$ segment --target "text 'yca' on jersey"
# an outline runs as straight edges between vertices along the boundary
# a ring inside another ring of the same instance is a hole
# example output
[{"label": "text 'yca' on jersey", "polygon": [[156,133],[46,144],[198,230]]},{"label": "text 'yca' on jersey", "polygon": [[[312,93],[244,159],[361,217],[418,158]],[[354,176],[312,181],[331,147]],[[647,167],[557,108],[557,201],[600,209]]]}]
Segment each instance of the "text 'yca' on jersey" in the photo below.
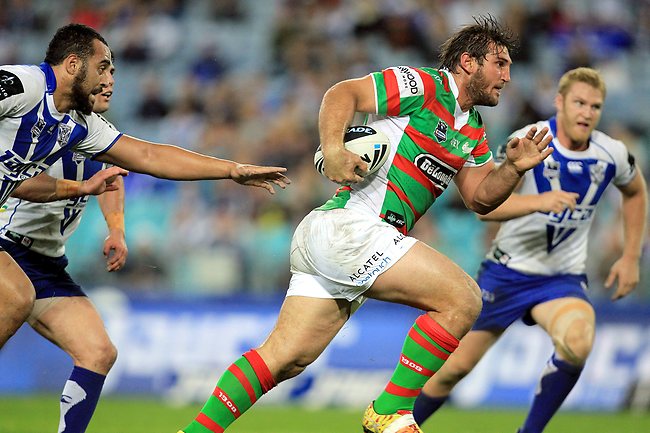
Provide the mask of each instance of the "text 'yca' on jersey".
[{"label": "text 'yca' on jersey", "polygon": [[[488,253],[487,258],[501,263],[515,270],[530,274],[548,275],[561,274],[584,274],[587,253],[588,236],[597,203],[610,183],[619,186],[627,185],[636,175],[634,160],[628,152],[624,144],[599,131],[594,131],[591,135],[588,148],[583,151],[572,151],[561,145],[556,138],[549,144],[555,151],[542,163],[525,173],[518,194],[529,195],[562,190],[579,194],[575,210],[567,209],[560,213],[535,213],[503,222],[495,238],[492,250]],[[538,131],[546,126],[555,138],[557,130],[555,118],[517,130],[512,136],[523,137],[531,126],[536,126]]]},{"label": "text 'yca' on jersey", "polygon": [[74,150],[90,157],[107,151],[122,134],[109,126],[106,121],[96,114],[86,115],[73,111],[61,114],[56,108],[53,94],[56,88],[56,78],[52,69],[48,64],[44,63],[39,66],[18,66],[14,65],[0,66],[0,177],[0,205],[4,202],[21,181],[41,173],[70,150]]},{"label": "text 'yca' on jersey", "polygon": [[391,141],[391,154],[382,168],[359,183],[339,188],[335,196],[318,209],[349,208],[381,218],[406,234],[449,185],[459,170],[465,166],[474,167],[485,164],[492,158],[481,117],[475,107],[463,113],[457,103],[458,89],[449,71],[427,68],[414,68],[401,66],[370,74],[375,84],[377,115],[368,116],[368,123],[374,128],[385,132]]}]

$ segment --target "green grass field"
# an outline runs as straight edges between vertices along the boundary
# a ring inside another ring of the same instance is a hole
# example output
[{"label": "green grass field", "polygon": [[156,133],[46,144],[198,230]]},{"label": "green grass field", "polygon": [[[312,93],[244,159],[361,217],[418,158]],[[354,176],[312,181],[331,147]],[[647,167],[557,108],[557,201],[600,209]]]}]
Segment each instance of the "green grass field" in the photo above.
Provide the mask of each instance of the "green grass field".
[{"label": "green grass field", "polygon": [[[229,429],[229,433],[361,433],[359,420],[363,409],[344,410],[340,409],[314,410],[296,407],[262,405],[249,411]],[[174,433],[194,417],[200,405],[189,407],[174,407],[157,401],[106,397],[100,404],[87,433]],[[58,422],[58,396],[0,397],[0,433],[56,433]],[[443,409],[423,426],[425,433],[514,433],[524,415],[521,411],[484,410],[466,411],[448,407]],[[583,413],[561,412],[551,423],[545,433],[650,433],[650,414],[622,413]]]}]

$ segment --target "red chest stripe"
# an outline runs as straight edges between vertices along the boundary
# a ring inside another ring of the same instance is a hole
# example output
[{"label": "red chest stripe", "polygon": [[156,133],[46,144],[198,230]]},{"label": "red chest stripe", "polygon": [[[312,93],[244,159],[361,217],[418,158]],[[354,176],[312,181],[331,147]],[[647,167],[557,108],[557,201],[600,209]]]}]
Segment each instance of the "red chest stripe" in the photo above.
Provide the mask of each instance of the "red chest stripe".
[{"label": "red chest stripe", "polygon": [[435,197],[439,196],[441,192],[434,186],[426,175],[420,170],[416,167],[414,163],[401,155],[397,154],[393,161],[394,166],[406,173],[415,180],[421,185],[425,188]]},{"label": "red chest stripe", "polygon": [[419,146],[425,150],[425,151],[443,161],[458,170],[465,164],[465,159],[459,156],[450,153],[434,140],[418,131],[410,125],[408,125],[405,130],[406,134]]},{"label": "red chest stripe", "polygon": [[403,202],[408,205],[414,215],[416,220],[420,218],[422,214],[418,213],[411,202],[404,192],[399,187],[389,180],[387,186],[387,188],[395,193],[399,198]]}]

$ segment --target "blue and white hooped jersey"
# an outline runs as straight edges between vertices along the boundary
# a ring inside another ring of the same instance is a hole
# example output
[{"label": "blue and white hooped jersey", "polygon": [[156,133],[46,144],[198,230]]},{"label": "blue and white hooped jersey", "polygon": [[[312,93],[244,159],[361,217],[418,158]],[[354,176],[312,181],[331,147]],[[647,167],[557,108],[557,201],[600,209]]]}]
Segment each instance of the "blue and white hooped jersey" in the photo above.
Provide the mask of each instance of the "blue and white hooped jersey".
[{"label": "blue and white hooped jersey", "polygon": [[[549,191],[562,190],[579,194],[575,211],[568,209],[558,214],[539,212],[502,222],[487,258],[524,273],[545,275],[562,274],[584,274],[587,252],[588,236],[597,203],[610,183],[619,186],[627,185],[636,175],[634,160],[629,154],[624,144],[599,131],[593,131],[588,148],[583,151],[572,151],[561,145],[555,137],[550,145],[555,150],[545,161],[526,173],[523,178],[519,194],[524,195],[540,194]],[[523,137],[532,125],[539,130],[548,126],[552,135],[556,135],[556,119],[552,118],[523,128],[513,133],[511,137]]]},{"label": "blue and white hooped jersey", "polygon": [[86,115],[73,111],[66,113],[59,113],[55,107],[53,94],[56,87],[56,78],[49,64],[44,63],[39,66],[31,65],[10,65],[0,66],[0,180],[0,206],[4,203],[21,181],[39,174],[71,150],[92,157],[107,151],[121,135],[100,116],[95,114]]}]

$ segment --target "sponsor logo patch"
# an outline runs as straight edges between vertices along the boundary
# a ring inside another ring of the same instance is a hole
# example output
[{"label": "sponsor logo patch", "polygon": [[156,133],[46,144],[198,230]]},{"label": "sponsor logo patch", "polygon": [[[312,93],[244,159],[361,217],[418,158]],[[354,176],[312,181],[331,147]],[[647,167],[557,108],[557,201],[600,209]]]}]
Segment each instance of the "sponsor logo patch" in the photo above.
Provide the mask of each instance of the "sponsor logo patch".
[{"label": "sponsor logo patch", "polygon": [[446,141],[447,140],[447,136],[448,126],[444,121],[440,120],[439,120],[435,130],[434,135],[439,142],[441,143]]},{"label": "sponsor logo patch", "polygon": [[605,166],[604,166],[600,164],[590,164],[589,167],[590,179],[592,183],[599,184],[603,182],[604,181],[605,173]]},{"label": "sponsor logo patch", "polygon": [[73,162],[77,165],[79,165],[84,162],[86,158],[85,157],[84,155],[77,152],[73,152],[72,159]]},{"label": "sponsor logo patch", "polygon": [[400,93],[400,98],[424,95],[424,86],[419,73],[412,68],[404,66],[398,66],[395,70],[397,80]]},{"label": "sponsor logo patch", "polygon": [[39,118],[35,124],[33,126],[31,130],[32,141],[37,141],[39,137],[46,125],[46,123],[43,118]]},{"label": "sponsor logo patch", "polygon": [[3,100],[11,96],[12,96],[24,93],[24,88],[21,81],[14,73],[4,70],[0,70],[0,100]]},{"label": "sponsor logo patch", "polygon": [[578,174],[583,172],[583,166],[581,161],[569,161],[567,164],[567,168],[570,173]]},{"label": "sponsor logo patch", "polygon": [[388,210],[385,215],[384,220],[388,223],[397,228],[401,228],[405,226],[406,222],[404,216],[398,213]]},{"label": "sponsor logo patch", "polygon": [[384,252],[376,251],[352,274],[348,276],[351,282],[356,285],[359,286],[363,285],[376,275],[382,272],[392,260],[390,257],[385,256]]},{"label": "sponsor logo patch", "polygon": [[455,168],[450,166],[432,155],[428,154],[421,154],[416,157],[414,162],[418,169],[428,177],[435,186],[444,191],[448,186],[457,172]]},{"label": "sponsor logo patch", "polygon": [[543,176],[549,180],[555,179],[559,178],[560,174],[560,163],[556,161],[551,159],[553,157],[548,157],[544,162]]}]

